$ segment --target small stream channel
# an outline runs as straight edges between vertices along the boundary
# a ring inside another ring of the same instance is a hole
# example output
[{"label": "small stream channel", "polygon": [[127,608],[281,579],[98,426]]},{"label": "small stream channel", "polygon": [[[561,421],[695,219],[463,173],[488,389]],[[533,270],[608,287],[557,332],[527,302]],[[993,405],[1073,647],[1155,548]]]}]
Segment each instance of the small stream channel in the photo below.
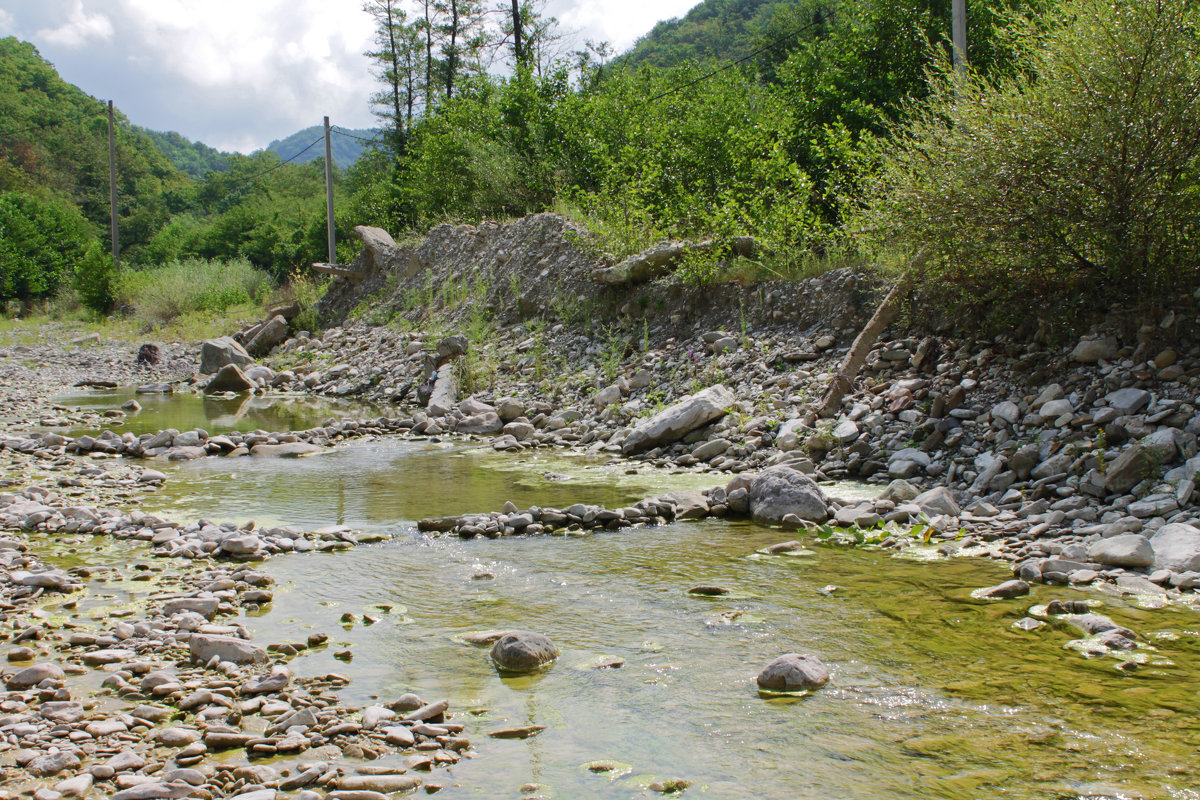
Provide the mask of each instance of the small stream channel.
[{"label": "small stream channel", "polygon": [[[1032,597],[994,603],[972,600],[970,590],[1009,578],[1005,565],[970,557],[933,562],[820,544],[806,557],[766,557],[754,551],[791,536],[757,525],[716,520],[586,536],[491,540],[425,539],[412,526],[422,516],[497,509],[507,499],[519,505],[622,504],[671,488],[705,487],[716,480],[560,456],[496,454],[490,448],[384,439],[343,444],[331,453],[300,460],[214,458],[161,466],[171,478],[143,507],[179,518],[286,522],[311,527],[337,523],[393,535],[392,540],[347,551],[275,558],[263,567],[278,581],[274,606],[244,620],[259,642],[301,640],[314,630],[331,634],[331,646],[291,662],[301,675],[337,671],[354,679],[342,695],[359,705],[413,691],[428,699],[447,698],[477,747],[476,757],[452,767],[444,797],[632,798],[656,796],[645,787],[655,779],[681,777],[693,783],[684,796],[720,798],[1200,798],[1196,677],[1200,672],[1200,616],[1184,606],[1149,610],[1133,602],[1059,587],[1036,586]],[[1114,658],[1086,659],[1066,646],[1075,634],[1054,625],[1029,634],[1010,627],[1033,605],[1055,598],[1104,599],[1099,611],[1151,638],[1152,662],[1125,673]],[[533,677],[501,678],[488,663],[487,650],[461,643],[466,632],[517,627],[544,632],[560,646],[563,656],[551,670]],[[830,685],[806,699],[761,699],[753,688],[760,667],[789,650],[817,654],[834,672]],[[148,429],[222,426],[177,398],[134,418]],[[489,739],[487,731],[531,723],[547,729],[526,741]],[[696,584],[719,584],[734,593],[712,599],[686,594]],[[117,393],[89,397],[95,407],[114,407],[127,398]],[[322,408],[294,426],[307,427],[330,415]],[[608,772],[594,773],[584,765],[597,760],[613,761]],[[624,660],[620,668],[593,668],[608,658]],[[349,664],[332,657],[346,647],[355,655]]]}]

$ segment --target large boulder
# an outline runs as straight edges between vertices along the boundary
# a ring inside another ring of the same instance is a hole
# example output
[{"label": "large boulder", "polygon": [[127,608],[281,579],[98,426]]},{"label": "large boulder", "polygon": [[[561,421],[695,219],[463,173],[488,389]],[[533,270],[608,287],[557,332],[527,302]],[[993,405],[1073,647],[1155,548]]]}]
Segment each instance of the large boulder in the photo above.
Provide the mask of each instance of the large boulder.
[{"label": "large boulder", "polygon": [[501,636],[495,643],[491,651],[491,658],[499,669],[506,672],[523,673],[536,671],[554,662],[560,655],[559,649],[548,637],[534,632],[524,631],[510,631]]},{"label": "large boulder", "polygon": [[487,435],[500,433],[505,425],[498,414],[493,411],[487,411],[467,417],[457,423],[455,429],[458,433]]},{"label": "large boulder", "polygon": [[918,495],[911,501],[916,505],[928,516],[944,515],[954,517],[958,516],[961,512],[959,506],[950,490],[944,486],[937,486]]},{"label": "large boulder", "polygon": [[449,413],[456,407],[459,390],[459,385],[453,367],[447,365],[440,368],[437,372],[432,390],[427,405],[427,412],[432,417],[440,417]]},{"label": "large boulder", "polygon": [[662,444],[675,442],[694,430],[724,416],[727,409],[735,403],[733,392],[719,384],[707,388],[678,402],[636,426],[626,439],[622,447],[623,454],[628,455],[647,450]]},{"label": "large boulder", "polygon": [[287,338],[288,327],[287,320],[281,315],[275,315],[265,323],[248,343],[246,349],[251,355],[264,355]]},{"label": "large boulder", "polygon": [[823,663],[814,656],[790,653],[779,657],[765,667],[757,677],[757,683],[760,689],[772,692],[788,692],[807,691],[821,687],[829,681],[830,673]]},{"label": "large boulder", "polygon": [[822,491],[813,480],[804,474],[787,466],[780,465],[764,470],[751,480],[749,488],[749,509],[754,521],[770,524],[780,524],[789,515],[794,515],[804,521],[823,522],[829,517],[828,502]]},{"label": "large boulder", "polygon": [[1111,360],[1119,350],[1119,344],[1114,337],[1085,337],[1079,341],[1070,356],[1072,360],[1082,363],[1095,363],[1101,360]]},{"label": "large boulder", "polygon": [[63,669],[54,663],[47,662],[35,664],[17,672],[6,680],[6,688],[11,691],[23,691],[39,684],[45,680],[62,680],[65,675]]},{"label": "large boulder", "polygon": [[1149,540],[1154,555],[1153,566],[1157,569],[1165,569],[1180,573],[1191,571],[1200,571],[1200,528],[1185,523],[1171,523],[1158,528]]},{"label": "large boulder", "polygon": [[199,372],[203,374],[215,374],[223,367],[230,364],[240,366],[248,364],[253,360],[241,344],[229,337],[205,340],[201,345]]},{"label": "large boulder", "polygon": [[385,229],[369,226],[356,226],[353,230],[355,235],[362,241],[363,248],[354,264],[365,271],[372,272],[386,268],[395,257],[398,248],[393,238]]},{"label": "large boulder", "polygon": [[1127,447],[1108,467],[1105,473],[1105,486],[1109,492],[1123,495],[1143,480],[1153,475],[1160,467],[1173,459],[1178,451],[1174,433],[1168,429],[1163,429],[1147,436]]},{"label": "large boulder", "polygon": [[1125,387],[1109,393],[1105,398],[1108,406],[1122,416],[1139,413],[1149,405],[1153,396],[1146,390],[1133,387]]},{"label": "large boulder", "polygon": [[247,378],[235,364],[227,364],[221,368],[205,387],[204,392],[210,394],[227,392],[240,393],[249,392],[255,388],[254,383]]},{"label": "large boulder", "polygon": [[1146,567],[1155,563],[1155,552],[1149,540],[1137,533],[1128,533],[1098,540],[1088,547],[1087,560],[1110,566],[1133,567]]},{"label": "large boulder", "polygon": [[205,664],[215,656],[220,660],[238,664],[248,664],[263,663],[269,660],[266,651],[248,640],[222,635],[192,633],[189,639],[189,649],[191,658],[195,663]]}]

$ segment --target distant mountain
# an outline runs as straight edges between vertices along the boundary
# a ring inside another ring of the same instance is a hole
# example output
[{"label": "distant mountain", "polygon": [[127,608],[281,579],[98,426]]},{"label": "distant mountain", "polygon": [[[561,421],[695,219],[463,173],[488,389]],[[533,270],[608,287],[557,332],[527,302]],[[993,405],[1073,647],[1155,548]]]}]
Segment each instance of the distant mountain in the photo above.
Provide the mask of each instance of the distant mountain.
[{"label": "distant mountain", "polygon": [[229,154],[219,151],[200,142],[194,142],[176,132],[159,132],[131,125],[131,128],[149,137],[166,156],[174,166],[195,179],[202,180],[210,171],[227,172],[230,168]]},{"label": "distant mountain", "polygon": [[814,3],[797,0],[705,0],[692,8],[684,17],[661,21],[614,62],[632,67],[648,64],[659,67],[672,67],[687,61],[731,60],[743,57],[759,46],[777,12],[794,13],[802,7],[814,8]]},{"label": "distant mountain", "polygon": [[[375,137],[379,131],[368,129],[344,129],[348,133],[360,138],[351,138],[335,128],[331,138],[331,151],[334,164],[341,168],[347,168],[353,165],[369,146],[366,141]],[[297,132],[283,139],[272,141],[265,150],[275,153],[283,160],[291,158],[318,139],[323,138],[323,126],[316,125]],[[303,163],[324,157],[324,143],[318,143],[299,156],[294,163]]]}]

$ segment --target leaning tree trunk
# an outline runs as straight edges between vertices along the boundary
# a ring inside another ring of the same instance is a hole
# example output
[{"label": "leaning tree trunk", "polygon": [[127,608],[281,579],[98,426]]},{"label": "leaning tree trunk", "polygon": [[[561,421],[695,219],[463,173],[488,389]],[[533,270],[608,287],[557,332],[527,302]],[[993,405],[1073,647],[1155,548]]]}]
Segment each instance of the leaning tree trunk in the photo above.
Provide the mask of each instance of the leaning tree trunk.
[{"label": "leaning tree trunk", "polygon": [[879,336],[895,318],[899,310],[899,299],[908,286],[908,278],[927,258],[926,249],[922,249],[913,258],[857,337],[831,382],[818,413],[822,417],[830,417],[836,414],[845,395],[852,389],[854,381]]}]

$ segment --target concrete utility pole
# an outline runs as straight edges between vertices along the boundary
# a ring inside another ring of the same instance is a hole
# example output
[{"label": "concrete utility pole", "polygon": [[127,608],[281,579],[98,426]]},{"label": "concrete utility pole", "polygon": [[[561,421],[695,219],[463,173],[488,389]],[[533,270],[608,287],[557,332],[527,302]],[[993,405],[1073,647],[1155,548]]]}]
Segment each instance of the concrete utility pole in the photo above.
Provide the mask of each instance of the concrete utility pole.
[{"label": "concrete utility pole", "polygon": [[967,63],[967,33],[966,0],[953,0],[952,7],[952,28],[953,64],[957,77],[962,78],[966,77]]},{"label": "concrete utility pole", "polygon": [[110,201],[112,256],[115,270],[120,268],[119,257],[120,252],[118,224],[117,187],[115,149],[115,132],[114,109],[113,101],[108,100],[108,138],[109,160]]},{"label": "concrete utility pole", "polygon": [[337,265],[335,234],[333,174],[331,147],[330,117],[324,116],[325,171],[327,202],[327,221],[328,255],[330,265]]}]

